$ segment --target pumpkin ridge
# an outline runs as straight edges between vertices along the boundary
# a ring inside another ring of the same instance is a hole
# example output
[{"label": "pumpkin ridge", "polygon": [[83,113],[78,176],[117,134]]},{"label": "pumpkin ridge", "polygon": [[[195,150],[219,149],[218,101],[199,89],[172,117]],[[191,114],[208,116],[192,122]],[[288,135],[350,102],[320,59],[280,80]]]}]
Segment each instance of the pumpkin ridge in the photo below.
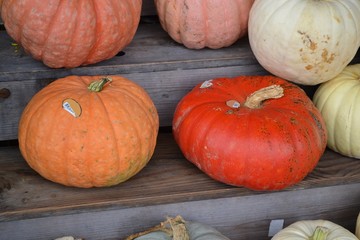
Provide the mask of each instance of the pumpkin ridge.
[{"label": "pumpkin ridge", "polygon": [[[187,31],[187,24],[188,26],[187,20],[187,16],[185,16],[185,18],[180,15],[185,13],[182,12],[188,12],[188,5],[187,0],[184,0],[184,6],[179,8],[179,17],[182,17],[179,20],[179,30],[178,30],[180,33],[180,39],[178,39],[178,42],[182,43],[186,42],[186,39],[183,39],[187,36],[185,34]],[[181,1],[178,1],[178,2],[181,7]]]},{"label": "pumpkin ridge", "polygon": [[[146,113],[149,111],[148,107],[152,107],[151,108],[154,106],[147,106],[146,101],[144,101],[144,96],[140,96],[142,95],[138,92],[136,92],[136,97],[134,97],[135,93],[129,94],[128,91],[118,88],[120,89],[116,89],[114,92],[120,93],[127,96],[128,97],[135,103],[136,103],[143,112]],[[152,118],[146,114],[145,114],[146,116],[150,121],[153,125],[153,126],[157,125],[156,121]],[[126,86],[130,86],[133,87],[133,84],[129,84]],[[156,110],[156,109],[157,108],[153,109]]]},{"label": "pumpkin ridge", "polygon": [[[108,99],[115,98],[120,95],[123,98],[128,98],[132,103],[137,105],[142,115],[146,116],[147,120],[151,125],[153,127],[158,126],[157,121],[148,115],[148,107],[154,107],[151,103],[147,104],[148,100],[150,100],[146,92],[146,96],[141,96],[141,93],[136,86],[138,85],[123,78],[113,77],[113,81],[107,86],[109,88],[104,87],[103,91],[101,91],[101,94],[95,94],[100,98],[103,105],[108,115],[110,115],[107,109],[108,109],[104,102],[109,102],[103,100],[106,98]],[[145,157],[143,151],[144,147],[143,142],[139,143],[142,144],[139,149],[138,154],[140,158],[146,157],[147,158],[152,155],[153,151],[147,152]],[[138,125],[132,122],[133,127],[137,133],[136,135],[138,139],[142,139],[138,136],[142,136],[139,133],[141,132]],[[129,116],[128,109],[123,107],[128,105],[124,105],[119,108]],[[130,95],[128,91],[124,90],[124,88],[131,88],[135,90]],[[133,171],[138,172],[142,166],[138,166],[138,168],[133,168]],[[116,89],[115,87],[110,89],[112,83],[114,86],[119,85]],[[151,132],[151,136],[147,136],[150,138],[156,137]],[[117,103],[121,105],[121,101]],[[113,129],[114,135],[116,131]],[[115,134],[115,140],[117,137]],[[110,91],[105,91],[108,89]],[[156,111],[156,108],[153,109]],[[119,149],[119,147],[116,148]]]},{"label": "pumpkin ridge", "polygon": [[[115,1],[113,7],[112,5],[112,9],[114,13],[114,19],[116,19],[116,27],[117,29],[121,29],[123,27],[122,24],[121,18],[124,17],[117,13],[120,13],[122,9],[123,8],[124,8],[128,9],[129,13],[133,11],[132,6],[133,8],[133,4],[129,4],[129,2],[125,1]],[[122,47],[123,46],[118,46],[115,44],[109,45],[107,50],[113,54],[111,55],[114,55],[118,53]],[[123,36],[117,35],[116,38],[115,42],[120,42],[121,38],[126,39],[124,43],[124,46],[128,45],[129,41],[128,38],[130,34],[129,32],[129,35]],[[128,23],[128,25],[133,25],[132,21],[131,23]],[[126,7],[122,6],[124,5],[128,5]]]},{"label": "pumpkin ridge", "polygon": [[[26,116],[25,121],[26,119],[26,125],[25,129],[29,128],[28,127],[34,119],[33,117],[42,107],[43,104],[49,101],[49,100],[54,94],[50,96],[50,95],[43,96],[43,91],[40,91],[38,97],[35,96],[33,101],[40,102],[39,104],[32,104],[37,107],[30,113],[28,112],[29,107],[26,107],[23,112],[22,115]],[[30,133],[31,132],[27,131],[25,136],[24,137],[21,133],[19,137],[26,139],[29,139],[28,136]],[[28,156],[27,150],[28,148],[24,146],[22,149],[24,150],[24,155],[27,156]],[[23,124],[24,119],[20,119],[22,120],[19,123],[19,125],[23,125],[24,123]]]},{"label": "pumpkin ridge", "polygon": [[[32,122],[37,122],[39,117],[40,119],[42,115],[47,113],[43,112],[39,113],[44,107],[48,108],[49,103],[52,103],[51,99],[55,96],[59,96],[63,91],[59,90],[45,95],[44,96],[43,91],[34,99],[37,102],[32,105],[36,107],[32,112],[31,111],[32,115],[27,116],[26,119],[29,119],[28,122],[27,126],[31,126],[35,124]],[[36,160],[35,162],[31,157],[30,159],[30,166],[34,169],[40,169],[39,174],[45,178],[47,178],[48,174],[44,174],[42,170],[43,169],[48,167],[44,167],[44,163],[48,166],[52,163],[49,161],[42,161],[41,167]],[[28,159],[26,156],[29,156],[28,151],[29,147],[27,147],[22,148],[26,151],[25,156],[25,158]],[[31,131],[27,131],[26,134],[29,135]],[[29,139],[26,135],[25,140]],[[34,147],[32,143],[30,147]],[[24,140],[19,141],[24,143]],[[49,130],[48,128],[45,129]],[[50,174],[53,176],[55,175]]]},{"label": "pumpkin ridge", "polygon": [[[311,146],[311,142],[309,141],[310,135],[305,138],[299,138],[298,135],[302,135],[303,132],[309,133],[303,129],[309,126],[297,128],[293,129],[291,119],[289,122],[283,121],[282,125],[284,137],[288,142],[287,146],[291,147],[293,149],[289,150],[288,161],[292,161],[289,164],[289,172],[285,175],[289,176],[295,174],[299,175],[298,169],[296,169],[297,165],[296,164],[299,160],[297,156],[303,154],[307,155],[307,158],[313,156],[311,147],[305,149],[304,148],[304,140],[299,146],[298,142],[305,139],[307,146]],[[295,116],[291,116],[298,122],[298,126],[304,126],[304,118],[303,118],[297,114]],[[290,118],[289,113],[281,111],[282,116],[283,115],[282,119]],[[297,182],[302,180],[305,176],[300,179],[298,178],[291,181],[287,180],[292,185]],[[309,171],[313,169],[313,165],[307,169]]]},{"label": "pumpkin ridge", "polygon": [[[70,41],[69,46],[71,46],[67,49],[66,56],[65,60],[63,64],[66,67],[71,65],[69,61],[69,60],[76,50],[73,46],[77,44],[73,44],[77,41],[78,38],[76,36],[81,33],[80,28],[81,30],[81,20],[78,19],[81,18],[83,10],[86,8],[81,5],[85,2],[82,0],[77,0],[75,4],[77,6],[73,7],[77,9],[77,15],[75,18],[75,23],[73,29],[72,27],[72,32],[70,38],[69,36]],[[77,58],[76,63],[77,61],[76,65],[81,65],[82,62],[84,62],[87,56],[85,56],[81,57],[80,54],[76,54]],[[87,44],[82,44],[81,47],[83,48],[87,48],[86,51],[90,51],[87,47]],[[87,28],[88,32],[91,28]],[[75,61],[72,58],[71,61]],[[89,1],[90,5],[91,1]]]},{"label": "pumpkin ridge", "polygon": [[[49,23],[48,22],[47,32],[50,33],[53,31],[57,31],[52,27],[55,25],[57,18],[58,17],[60,13],[59,8],[61,8],[61,6],[67,4],[67,1],[58,1],[58,5],[56,9],[55,13],[52,17]],[[43,59],[44,57],[44,63],[48,62],[46,60],[47,57],[43,54],[47,52],[44,50],[49,49],[51,49],[51,47],[49,48],[48,46],[49,38],[50,34],[47,34],[42,46],[43,46],[41,49],[41,53],[39,57],[39,59]]]},{"label": "pumpkin ridge", "polygon": [[[117,170],[113,172],[116,173],[117,176],[119,172],[120,171],[122,162],[123,162],[122,156],[123,155],[119,156],[119,149],[120,149],[118,141],[118,137],[117,137],[115,129],[109,118],[106,118],[108,122],[107,126],[111,128],[111,131],[108,132],[111,132],[112,137],[115,141],[114,142],[116,143],[115,146],[116,155],[120,157],[122,159],[118,159],[117,164]],[[103,93],[100,94],[96,93],[94,94],[90,94],[93,95],[97,100],[97,102],[100,102],[104,112],[106,116],[110,116],[108,109],[105,103],[104,104],[103,96],[104,98]],[[114,177],[115,176],[110,176],[110,178]],[[86,165],[89,166],[89,164]],[[93,181],[92,184],[94,184]]]},{"label": "pumpkin ridge", "polygon": [[[137,30],[139,21],[141,20],[139,18],[136,23],[133,18],[131,20],[133,21],[132,24],[134,27],[131,29],[133,29],[131,33],[127,35],[124,36],[128,38],[127,39],[125,46],[129,45],[131,42],[133,37],[131,36],[134,36]],[[131,1],[131,6],[132,12],[136,12],[136,6],[134,5],[134,1]],[[137,3],[138,1],[141,6],[140,9],[141,12],[142,3],[142,0],[137,0]],[[130,2],[124,2],[128,4]],[[120,49],[116,50],[119,51],[119,50]]]},{"label": "pumpkin ridge", "polygon": [[[91,62],[90,59],[92,59],[94,53],[98,47],[100,41],[99,40],[101,35],[99,34],[94,34],[95,38],[92,47],[88,53],[86,57],[87,60],[86,60],[85,64],[87,64]],[[96,5],[97,1],[92,1],[93,4],[92,5],[94,12],[95,26],[96,24],[94,31],[96,33],[101,32],[103,32],[99,30],[99,20],[101,20],[101,18],[99,16],[99,6]]]},{"label": "pumpkin ridge", "polygon": [[223,18],[224,24],[224,29],[226,29],[225,34],[223,35],[225,39],[228,39],[229,37],[229,30],[228,32],[229,26],[229,21],[230,23],[229,18],[230,17],[229,13],[226,8],[223,9],[224,13],[223,16],[224,20]]},{"label": "pumpkin ridge", "polygon": [[[21,43],[21,39],[23,39],[23,31],[22,27],[26,21],[26,17],[28,16],[31,9],[30,7],[25,6],[25,7],[21,9],[25,9],[25,11],[23,15],[22,13],[21,19],[18,26],[17,31],[13,31],[12,37],[15,41],[16,42],[20,44]],[[4,14],[0,14],[2,17],[4,23],[7,18],[11,18],[9,17],[9,13],[12,14],[9,10],[3,10],[9,8],[8,6],[14,5],[13,0],[8,0],[10,1],[4,1],[6,2],[2,4],[2,8],[0,9],[1,13],[6,13]],[[27,3],[29,2],[24,2]],[[6,24],[5,27],[6,29]]]},{"label": "pumpkin ridge", "polygon": [[85,62],[84,60],[83,64],[86,65],[94,51],[96,51],[97,46],[98,42],[99,34],[95,34],[98,32],[98,18],[99,20],[97,8],[95,5],[95,3],[96,1],[91,0],[91,4],[94,15],[93,13],[94,22],[95,20],[94,35],[93,33],[94,38],[92,42],[91,46],[88,51],[86,56],[84,56]]},{"label": "pumpkin ridge", "polygon": [[[340,107],[337,108],[335,108],[334,116],[336,116],[335,122],[338,121],[339,118],[341,123],[343,121],[345,120],[341,119],[341,115],[340,112],[344,109]],[[340,138],[336,135],[341,134],[340,130],[339,132],[335,131],[333,135],[333,138],[334,146],[341,146],[341,144],[339,142]],[[348,99],[349,95],[350,94],[345,94],[347,95],[343,95],[341,99],[338,98],[339,105],[342,105],[343,103],[344,100],[345,102],[347,97]],[[342,81],[341,83],[340,81],[337,87],[338,88],[342,88],[348,84],[348,82],[346,81]],[[327,99],[331,99],[332,97],[332,95],[336,95],[337,94],[336,89],[335,87],[332,92],[328,95]],[[336,152],[340,150],[336,148]]]},{"label": "pumpkin ridge", "polygon": [[[208,145],[204,144],[206,137],[212,135],[212,127],[216,122],[219,117],[224,115],[226,111],[218,111],[214,110],[218,105],[219,102],[212,102],[214,103],[213,107],[211,102],[207,103],[198,104],[192,107],[188,110],[186,114],[181,117],[183,119],[192,119],[192,125],[191,129],[194,129],[189,132],[185,132],[182,128],[183,124],[186,124],[186,121],[180,120],[181,123],[178,125],[174,125],[176,132],[182,132],[178,139],[176,138],[177,141],[193,143],[189,145],[195,145],[191,140],[193,134],[196,134],[202,141],[195,144],[203,147]],[[197,159],[191,158],[194,160],[191,160],[195,165],[201,169],[207,169],[211,170],[213,168],[198,163]],[[200,127],[194,127],[194,123],[198,125],[201,121],[195,120],[198,118],[203,118],[206,114],[208,117],[206,123]],[[183,151],[191,154],[189,155],[194,155],[193,150],[189,149],[189,151]],[[198,130],[201,129],[201,132]]]},{"label": "pumpkin ridge", "polygon": [[206,102],[206,99],[205,101],[195,105],[188,109],[187,110],[186,112],[182,112],[181,116],[179,117],[178,121],[173,122],[173,128],[177,129],[181,127],[183,120],[183,119],[187,118],[189,114],[193,111],[204,106],[204,105],[206,106],[212,104],[214,104],[214,107],[217,107],[218,101],[210,102]]},{"label": "pumpkin ridge", "polygon": [[[238,99],[241,97],[247,95],[247,93],[241,90],[243,89],[237,85],[236,85],[232,82],[234,81],[232,80],[244,78],[242,77],[238,77],[234,78],[231,78],[230,80],[223,78],[218,79],[214,81],[212,86],[208,88],[209,89],[205,91],[211,91],[216,90],[216,94],[218,95],[218,98],[231,99],[237,100],[242,104],[243,102]],[[231,85],[233,90],[234,91],[230,91],[225,88],[227,84]],[[195,89],[194,91],[199,91],[199,89]],[[244,99],[246,98],[242,99],[241,100],[246,100]],[[217,101],[215,102],[219,102],[221,101]],[[220,94],[218,93],[221,92]]]},{"label": "pumpkin ridge", "polygon": [[[355,18],[354,20],[354,16],[356,16],[356,15],[353,10],[353,8],[354,8],[355,10],[356,6],[352,6],[354,7],[352,8],[348,7],[349,6],[345,5],[343,1],[338,1],[338,3],[344,7],[345,10],[346,8],[347,13],[347,17],[351,17],[353,21],[355,24],[358,23],[356,30],[357,34],[356,35],[360,36],[360,24]],[[359,44],[357,45],[360,45],[360,41],[359,39]],[[341,15],[340,15],[341,17],[343,16]],[[350,13],[352,14],[349,14]]]},{"label": "pumpkin ridge", "polygon": [[[116,18],[124,17],[131,19],[132,17],[125,15],[119,16],[123,11],[127,11],[133,13],[137,10],[138,10],[134,4],[130,6],[134,6],[133,11],[129,10],[124,10],[125,8],[123,4],[128,2],[124,1],[116,1],[115,6],[120,6],[119,7],[116,12],[113,8],[114,6],[110,7],[111,12],[103,10],[103,7],[98,5],[103,1],[93,1],[94,5],[96,20],[97,18],[96,25],[96,38],[95,43],[92,49],[89,53],[85,65],[90,64],[97,62],[101,58],[105,60],[114,55],[121,49],[127,46],[133,38],[136,30],[135,26],[130,23],[126,23],[125,20],[116,22],[116,26],[111,25],[112,28],[108,28],[103,15],[107,15],[107,17]],[[112,30],[114,29],[123,31],[127,31],[129,39],[126,38],[126,36],[119,36],[119,38],[117,41],[112,40],[110,45],[104,41],[104,36],[108,35],[112,35]],[[136,19],[135,25],[138,25],[140,18],[140,13],[136,12]],[[126,39],[126,41],[122,42],[121,46],[115,43],[119,42],[120,39]],[[107,44],[106,46],[103,44]],[[138,2],[141,3],[141,1]],[[141,5],[140,8],[141,11]]]},{"label": "pumpkin ridge", "polygon": [[[354,126],[358,123],[355,118],[356,118],[356,114],[355,113],[354,115],[352,111],[352,118],[351,125]],[[350,152],[352,156],[356,156],[357,155],[354,151],[355,148],[350,146],[351,150]],[[359,102],[355,102],[354,100],[354,105],[358,104],[358,106],[356,107],[353,108],[355,109],[360,109]],[[359,96],[360,92],[360,88],[357,88],[357,92],[354,97],[355,99],[356,95]],[[349,140],[350,143],[354,143],[358,140],[357,139],[353,139],[353,141]],[[351,135],[350,133],[350,140],[351,138],[352,137],[353,137],[352,133]],[[349,112],[351,112],[350,110]]]},{"label": "pumpkin ridge", "polygon": [[[138,141],[137,154],[138,158],[142,158],[146,157],[148,158],[151,153],[149,152],[146,153],[146,156],[143,155],[144,151],[144,144],[142,141]],[[139,128],[138,124],[136,124],[132,121],[130,121],[135,133],[134,135],[137,139],[141,139],[141,132]],[[106,112],[108,116],[109,115],[106,104],[104,104],[103,97],[109,96],[107,97],[112,98],[112,95],[103,94],[100,98]],[[130,176],[134,174],[132,173],[136,173],[144,166],[139,166],[136,168],[130,168],[129,171],[134,171],[132,172],[127,174],[127,176]],[[123,105],[120,101],[118,105],[122,105],[120,108],[125,112],[127,116],[130,116],[129,112],[126,105]],[[112,124],[110,124],[113,130],[112,132],[114,133],[114,138],[117,139],[116,133],[114,128]],[[132,165],[134,161],[137,161],[137,159],[130,159],[133,160],[128,163]],[[121,169],[120,165],[122,161],[118,161],[119,165],[118,166],[119,171]],[[131,99],[132,99],[132,97],[129,93],[125,95]],[[119,148],[118,143],[117,145],[117,151]],[[136,104],[141,107],[142,110],[141,104]],[[146,114],[146,111],[142,111],[145,112]]]},{"label": "pumpkin ridge", "polygon": [[[24,6],[25,12],[21,18],[21,20],[19,24],[19,26],[24,26],[25,21],[26,23],[27,16],[28,16],[31,9],[31,7],[27,7],[27,6],[28,5]],[[23,38],[23,31],[22,27],[19,27],[17,32],[14,37],[17,36],[15,40],[16,42],[21,43],[21,41]],[[14,4],[11,2],[9,2],[9,5]],[[25,2],[27,1],[24,2],[29,4],[29,2]],[[6,11],[5,12],[6,14]]]},{"label": "pumpkin ridge", "polygon": [[[68,97],[77,96],[75,100],[83,105],[88,105],[88,103],[84,103],[91,101],[91,96],[88,96],[86,91],[79,91],[80,86],[74,82],[74,89],[68,88],[70,89],[63,89],[64,100]],[[57,181],[64,184],[68,186],[72,186],[70,177],[74,174],[70,174],[68,166],[70,165],[70,151],[66,151],[64,160],[66,164],[61,165],[63,168],[63,172],[66,176],[65,178],[60,175],[61,177],[56,176],[52,175],[52,179],[57,179]],[[88,159],[87,155],[83,158],[85,162],[80,165],[80,172],[92,173]],[[66,149],[70,149],[73,144],[72,140],[77,141],[73,138],[69,138],[65,143]],[[76,121],[68,121],[67,124],[69,124],[68,129],[73,130],[75,125]],[[80,177],[85,178],[93,184],[93,177],[85,174]],[[81,77],[73,76],[77,78],[72,80],[77,81],[82,80]],[[89,114],[90,116],[93,109],[89,108]],[[87,125],[84,129],[90,129]],[[83,170],[87,167],[87,171]],[[49,131],[54,130],[54,127]],[[88,123],[86,120],[86,124]],[[86,145],[86,143],[83,144]],[[59,83],[60,86],[60,82]]]},{"label": "pumpkin ridge", "polygon": [[[111,9],[113,13],[112,18],[116,19],[116,23],[114,28],[117,29],[122,29],[123,25],[121,19],[122,17],[124,17],[119,14],[123,8],[129,9],[129,5],[132,9],[133,5],[130,6],[128,1],[114,1]],[[127,36],[118,35],[116,36],[116,40],[113,39],[114,42],[121,42],[121,40],[124,40],[124,46],[115,44],[113,44],[107,45],[106,49],[107,53],[106,55],[115,55],[125,46],[128,45],[129,41],[129,36],[131,40],[130,34],[132,36],[133,34],[129,32]],[[122,6],[126,3],[128,7],[126,7]],[[133,25],[133,23],[128,23],[128,25]],[[132,12],[135,10],[131,9],[129,11]]]},{"label": "pumpkin ridge", "polygon": [[[64,164],[59,166],[58,164],[57,169],[57,173],[53,174],[55,173],[48,171],[47,173],[51,180],[52,179],[56,179],[66,185],[70,185],[69,180],[70,174],[68,170],[67,166],[69,166],[70,158],[68,157],[70,152],[71,151],[67,151],[63,152],[63,153],[65,157],[63,158]],[[66,150],[67,149],[71,149],[70,145],[71,141],[71,139],[67,141],[65,141]],[[70,121],[66,123],[70,125],[67,127],[71,130],[73,129],[74,121]],[[51,122],[57,126],[56,122],[60,120],[60,121],[63,119],[54,117],[53,122]],[[55,128],[49,128],[48,131],[47,136],[49,133],[51,137],[52,134],[50,133],[55,131]],[[62,168],[61,169],[62,174],[60,174],[60,180],[59,177],[59,173],[60,169],[58,168]],[[49,161],[44,161],[49,165],[52,163]],[[77,101],[81,102],[81,99],[77,99]],[[59,114],[59,111],[55,111],[55,113]],[[47,170],[50,167],[46,167]]]},{"label": "pumpkin ridge", "polygon": [[202,7],[202,13],[204,14],[200,15],[204,18],[200,21],[205,23],[204,29],[204,33],[203,37],[202,42],[208,42],[209,38],[209,22],[205,20],[209,19],[209,15],[207,10],[208,6],[209,8],[208,3],[209,5],[208,1],[201,1]]},{"label": "pumpkin ridge", "polygon": [[[348,120],[349,118],[350,120],[350,126],[354,126],[359,123],[356,120],[356,115],[352,109],[354,108],[354,104],[356,104],[356,98],[360,91],[360,88],[354,88],[354,87],[347,91],[346,98],[341,99],[341,105],[346,107],[337,109],[341,111],[343,111],[348,110],[346,115],[348,119],[345,120],[347,122],[349,122]],[[354,139],[354,141],[351,141],[352,136],[351,132],[351,128],[346,126],[344,130],[343,128],[342,131],[346,133],[348,140],[346,141],[350,143],[352,142],[356,142],[357,139]],[[355,155],[352,151],[353,148],[349,145],[346,145],[347,149],[345,149],[345,152],[349,152],[349,154],[353,156]],[[340,118],[341,114],[336,113],[336,115],[338,119]],[[338,137],[337,137],[335,131],[335,140],[337,139],[342,139]],[[345,119],[340,119],[340,121],[344,121],[344,120]],[[351,105],[347,104],[346,102],[350,103]],[[341,151],[344,152],[343,148]],[[350,98],[351,96],[352,94],[352,99]],[[336,141],[335,142],[335,144],[337,144]],[[340,146],[340,145],[336,145],[336,146]],[[346,82],[345,80],[344,83]]]}]

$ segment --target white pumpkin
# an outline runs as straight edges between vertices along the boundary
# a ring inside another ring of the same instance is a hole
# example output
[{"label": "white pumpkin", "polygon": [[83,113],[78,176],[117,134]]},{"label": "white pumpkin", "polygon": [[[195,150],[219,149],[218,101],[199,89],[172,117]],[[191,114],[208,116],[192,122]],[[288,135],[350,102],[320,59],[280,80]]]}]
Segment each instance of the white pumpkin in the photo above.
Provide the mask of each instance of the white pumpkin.
[{"label": "white pumpkin", "polygon": [[327,146],[331,149],[343,155],[356,158],[360,158],[360,77],[360,64],[348,65],[341,73],[334,78],[326,82],[321,84],[314,94],[313,101],[315,105],[319,110],[324,119],[328,134]]},{"label": "white pumpkin", "polygon": [[282,0],[256,0],[250,12],[248,33],[251,48],[257,60],[266,70],[275,75],[296,83],[304,85],[313,85],[327,81],[337,75],[348,65],[355,55],[360,45],[360,1],[358,0]]},{"label": "white pumpkin", "polygon": [[275,234],[271,240],[359,240],[356,236],[348,230],[341,226],[330,221],[324,220],[304,220],[296,222],[281,230],[276,234]]}]

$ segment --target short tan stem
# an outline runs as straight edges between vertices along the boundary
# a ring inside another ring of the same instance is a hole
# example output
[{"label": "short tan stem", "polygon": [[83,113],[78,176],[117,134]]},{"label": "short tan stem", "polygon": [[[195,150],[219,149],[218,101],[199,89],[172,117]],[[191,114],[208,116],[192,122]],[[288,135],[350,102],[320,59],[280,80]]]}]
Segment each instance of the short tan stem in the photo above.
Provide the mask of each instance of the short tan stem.
[{"label": "short tan stem", "polygon": [[109,77],[103,77],[99,80],[91,82],[89,86],[88,87],[89,90],[94,92],[98,92],[102,91],[102,90],[104,86],[107,82],[111,82],[113,80]]},{"label": "short tan stem", "polygon": [[162,231],[169,235],[170,236],[172,235],[172,231],[168,229],[164,228],[163,224],[160,224],[141,232],[133,234],[127,237],[125,240],[132,240],[137,238],[148,234],[154,232],[158,231]]},{"label": "short tan stem", "polygon": [[164,232],[168,235],[174,240],[188,240],[190,239],[186,228],[184,219],[180,216],[176,216],[175,218],[169,218],[165,221],[160,223],[160,224],[142,232],[133,234],[127,237],[125,240],[132,240],[150,233],[153,232],[160,231]]},{"label": "short tan stem", "polygon": [[244,105],[245,106],[252,109],[260,108],[263,101],[270,99],[275,99],[280,98],[284,95],[284,91],[282,87],[278,85],[272,85],[258,90],[254,92],[249,96],[248,96]]}]

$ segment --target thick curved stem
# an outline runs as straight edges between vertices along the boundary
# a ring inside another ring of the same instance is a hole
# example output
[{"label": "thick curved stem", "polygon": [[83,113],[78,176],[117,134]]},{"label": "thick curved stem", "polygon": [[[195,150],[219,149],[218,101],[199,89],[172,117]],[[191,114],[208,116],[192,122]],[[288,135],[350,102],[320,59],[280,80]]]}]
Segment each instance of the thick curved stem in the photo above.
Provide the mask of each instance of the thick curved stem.
[{"label": "thick curved stem", "polygon": [[278,85],[271,85],[271,86],[260,89],[254,92],[249,96],[248,96],[244,105],[245,106],[252,109],[260,108],[262,102],[268,99],[274,99],[282,97],[284,95],[284,91],[282,87]]}]

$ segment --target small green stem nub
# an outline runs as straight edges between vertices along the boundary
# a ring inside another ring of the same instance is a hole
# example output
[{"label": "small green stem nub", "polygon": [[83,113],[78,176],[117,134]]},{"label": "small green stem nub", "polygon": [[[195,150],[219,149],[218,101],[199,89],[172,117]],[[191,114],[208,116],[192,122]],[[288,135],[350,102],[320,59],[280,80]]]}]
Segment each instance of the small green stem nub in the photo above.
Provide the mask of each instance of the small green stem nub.
[{"label": "small green stem nub", "polygon": [[104,85],[108,82],[110,82],[113,80],[109,77],[103,77],[99,80],[91,82],[89,86],[88,87],[89,90],[95,92],[99,92],[103,89]]},{"label": "small green stem nub", "polygon": [[327,227],[321,226],[317,226],[313,234],[310,238],[310,240],[326,240],[329,233],[329,229]]}]

